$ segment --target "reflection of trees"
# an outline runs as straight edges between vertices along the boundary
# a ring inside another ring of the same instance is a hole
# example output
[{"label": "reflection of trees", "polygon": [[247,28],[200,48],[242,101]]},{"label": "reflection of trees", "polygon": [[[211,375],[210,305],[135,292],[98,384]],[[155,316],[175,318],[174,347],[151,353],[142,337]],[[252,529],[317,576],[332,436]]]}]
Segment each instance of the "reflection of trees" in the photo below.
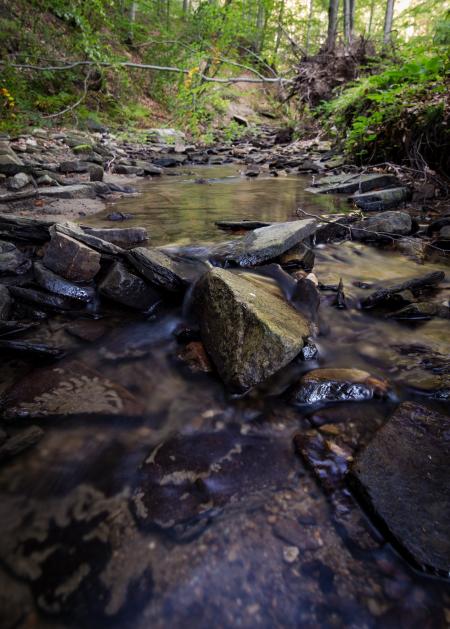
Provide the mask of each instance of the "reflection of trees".
[{"label": "reflection of trees", "polygon": [[[181,181],[177,178],[166,179],[148,184],[144,193],[138,197],[122,200],[99,215],[89,220],[91,224],[104,224],[103,216],[111,211],[131,212],[136,216],[125,225],[141,225],[148,229],[152,244],[158,245],[173,242],[191,243],[198,241],[218,241],[227,239],[227,235],[216,228],[214,224],[215,220],[232,219],[256,219],[270,221],[295,220],[295,211],[298,207],[317,214],[349,210],[346,200],[324,195],[313,195],[304,191],[311,181],[309,177],[292,176],[288,177],[247,179],[239,177],[202,184]],[[199,169],[198,176],[224,178],[236,173],[235,168],[223,168]]]}]

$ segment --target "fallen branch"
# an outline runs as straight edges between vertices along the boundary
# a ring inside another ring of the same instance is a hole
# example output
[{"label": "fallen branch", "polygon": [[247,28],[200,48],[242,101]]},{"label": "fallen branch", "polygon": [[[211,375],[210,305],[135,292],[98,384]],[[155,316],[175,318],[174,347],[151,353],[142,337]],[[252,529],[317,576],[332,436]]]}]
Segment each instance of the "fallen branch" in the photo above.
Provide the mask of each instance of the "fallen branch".
[{"label": "fallen branch", "polygon": [[79,99],[73,104],[69,106],[62,110],[62,111],[47,115],[44,115],[43,118],[50,119],[63,115],[73,110],[81,104],[85,99],[87,95],[88,91],[88,81],[91,75],[91,69],[89,68],[84,81],[84,86],[83,93]]},{"label": "fallen branch", "polygon": [[[26,69],[36,71],[64,71],[79,67],[90,66],[113,67],[120,67],[168,72],[182,74],[189,74],[190,70],[171,66],[161,66],[150,64],[142,64],[131,62],[119,62],[115,63],[84,61],[72,61],[62,65],[40,66],[29,64],[16,64],[0,61],[0,66],[6,66],[19,69]],[[231,78],[223,78],[209,77],[203,74],[199,74],[200,78],[205,82],[228,83],[276,83],[280,84],[287,83],[293,83],[292,79],[288,79],[281,77],[267,77],[260,75],[261,78],[256,78],[244,76]]]}]

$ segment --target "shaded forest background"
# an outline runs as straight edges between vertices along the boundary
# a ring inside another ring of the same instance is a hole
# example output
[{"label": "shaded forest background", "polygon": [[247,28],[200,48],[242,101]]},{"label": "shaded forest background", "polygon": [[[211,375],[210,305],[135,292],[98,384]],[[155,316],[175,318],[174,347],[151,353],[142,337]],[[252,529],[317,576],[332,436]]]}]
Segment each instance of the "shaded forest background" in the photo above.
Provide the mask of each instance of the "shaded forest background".
[{"label": "shaded forest background", "polygon": [[14,133],[31,126],[107,124],[123,134],[154,126],[177,126],[204,143],[213,142],[219,130],[221,139],[233,139],[248,129],[237,114],[246,113],[245,122],[251,124],[273,119],[303,137],[320,133],[339,141],[343,149],[357,160],[377,162],[401,155],[419,168],[430,166],[444,172],[448,171],[450,2],[435,0],[139,0],[18,0],[11,2],[0,0],[0,132]]}]

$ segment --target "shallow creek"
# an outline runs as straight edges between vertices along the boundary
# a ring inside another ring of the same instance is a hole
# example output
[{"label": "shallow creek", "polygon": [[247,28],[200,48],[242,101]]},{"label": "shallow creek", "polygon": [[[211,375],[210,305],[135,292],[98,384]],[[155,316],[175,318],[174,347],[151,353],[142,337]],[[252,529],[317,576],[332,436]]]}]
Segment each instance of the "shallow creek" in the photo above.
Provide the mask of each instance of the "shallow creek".
[{"label": "shallow creek", "polygon": [[[322,291],[318,359],[294,363],[245,397],[229,395],[215,374],[194,373],[177,357],[180,347],[173,335],[188,315],[189,295],[183,305],[162,310],[147,321],[126,312],[96,321],[53,320],[41,326],[41,338],[70,343],[70,357],[92,370],[72,379],[82,407],[83,396],[110,396],[106,403],[114,404],[113,392],[104,391],[94,372],[130,391],[143,410],[138,417],[75,417],[68,420],[42,419],[45,436],[36,447],[0,468],[0,608],[5,627],[85,627],[102,626],[143,628],[188,627],[448,627],[450,623],[450,590],[448,582],[417,572],[373,525],[350,492],[344,477],[353,454],[372,437],[401,400],[417,400],[445,411],[443,402],[429,400],[426,392],[436,386],[439,369],[423,359],[434,352],[444,358],[450,354],[449,322],[439,319],[413,324],[400,323],[362,312],[355,305],[368,291],[357,282],[374,284],[411,278],[445,268],[435,264],[421,265],[397,253],[351,242],[316,247],[315,273],[322,284],[337,284],[342,277],[348,308],[340,311],[331,305],[336,293]],[[315,214],[349,210],[346,200],[305,193],[310,178],[292,177],[245,179],[232,167],[197,168],[143,184],[140,196],[123,199],[82,223],[93,226],[145,226],[153,244],[189,251],[234,237],[214,226],[214,221],[227,219],[294,220],[296,207]],[[322,408],[296,408],[287,404],[285,392],[301,373],[319,366],[358,367],[392,382],[394,394],[385,402],[346,403]],[[30,367],[19,363],[0,366],[2,390]],[[131,212],[135,216],[121,225],[110,223],[105,216],[112,211]],[[448,298],[449,280],[440,286],[439,298]],[[280,290],[273,280],[259,277],[272,291]],[[292,439],[302,433],[301,454]]]}]

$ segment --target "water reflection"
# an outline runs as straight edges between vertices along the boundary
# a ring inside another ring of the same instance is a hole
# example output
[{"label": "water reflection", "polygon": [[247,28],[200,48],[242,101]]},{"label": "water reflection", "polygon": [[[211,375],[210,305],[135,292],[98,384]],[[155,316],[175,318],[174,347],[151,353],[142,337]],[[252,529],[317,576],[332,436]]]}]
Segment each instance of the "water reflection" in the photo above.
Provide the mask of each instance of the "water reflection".
[{"label": "water reflection", "polygon": [[[292,220],[298,207],[313,213],[348,211],[349,205],[346,200],[326,195],[317,196],[303,191],[310,181],[310,177],[290,175],[275,177],[266,174],[250,179],[239,175],[237,166],[199,168],[139,184],[139,188],[145,195],[119,201],[102,212],[88,219],[83,219],[83,223],[100,226],[111,225],[105,218],[111,211],[131,212],[135,217],[126,222],[127,226],[145,226],[151,235],[151,244],[156,245],[172,243],[187,244],[203,241],[219,241],[227,238],[213,223],[219,220],[232,220],[255,219],[266,221],[281,221]],[[195,183],[200,177],[207,183]]]}]

